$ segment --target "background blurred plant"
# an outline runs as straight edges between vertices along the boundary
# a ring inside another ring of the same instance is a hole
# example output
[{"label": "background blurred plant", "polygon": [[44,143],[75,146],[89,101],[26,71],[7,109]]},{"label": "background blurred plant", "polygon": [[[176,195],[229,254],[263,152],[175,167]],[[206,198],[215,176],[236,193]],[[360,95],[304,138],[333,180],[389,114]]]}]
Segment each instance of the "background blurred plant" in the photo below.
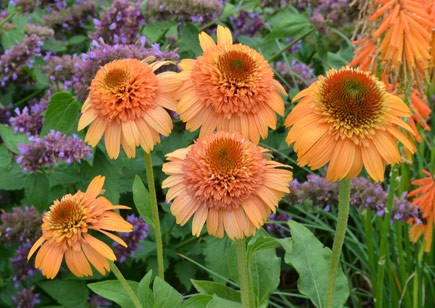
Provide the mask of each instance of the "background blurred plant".
[{"label": "background blurred plant", "polygon": [[[428,208],[406,195],[419,187],[419,179],[433,179],[435,172],[435,144],[431,127],[434,120],[435,90],[433,83],[435,3],[423,0],[357,1],[338,0],[288,1],[156,1],[139,2],[126,0],[104,1],[37,1],[17,0],[0,3],[0,281],[0,306],[30,307],[55,305],[90,307],[132,304],[109,294],[122,292],[112,273],[105,276],[97,274],[86,280],[75,278],[63,267],[56,280],[48,281],[24,259],[38,234],[41,216],[55,199],[86,188],[91,179],[100,173],[106,176],[105,197],[113,203],[133,206],[132,216],[125,217],[133,226],[133,233],[118,235],[129,243],[129,250],[113,245],[119,268],[134,288],[143,287],[157,303],[171,305],[207,303],[224,306],[241,300],[236,288],[235,250],[227,238],[221,240],[208,236],[204,229],[199,238],[191,236],[191,222],[184,227],[177,226],[160,184],[167,177],[161,170],[167,153],[190,146],[199,132],[188,132],[177,114],[173,114],[174,131],[157,144],[151,155],[159,205],[164,249],[165,281],[153,278],[157,272],[156,236],[150,218],[150,213],[141,213],[132,205],[148,204],[149,199],[143,191],[146,174],[142,158],[129,159],[122,152],[117,160],[110,160],[102,143],[91,149],[83,141],[85,133],[77,130],[80,109],[89,94],[89,86],[99,68],[116,59],[132,58],[141,60],[149,56],[178,63],[182,59],[196,59],[203,53],[197,35],[203,30],[213,36],[218,24],[230,27],[235,43],[242,43],[262,54],[289,95],[284,100],[286,117],[294,106],[289,100],[331,68],[338,68],[348,64],[369,69],[388,84],[388,91],[399,95],[412,108],[413,118],[408,124],[416,130],[417,154],[413,157],[401,149],[401,163],[387,169],[385,182],[372,184],[365,173],[352,181],[350,218],[343,249],[343,270],[339,275],[340,291],[337,296],[350,307],[368,307],[376,305],[374,299],[382,294],[382,307],[432,307],[435,302],[435,250],[421,238],[409,233],[411,228],[429,230],[430,216],[423,213]],[[332,241],[337,211],[337,183],[325,181],[325,168],[314,171],[296,165],[296,156],[285,142],[284,118],[279,117],[276,130],[270,130],[260,146],[268,149],[280,163],[292,165],[295,180],[290,183],[290,194],[285,198],[264,228],[251,240],[248,249],[254,279],[260,284],[256,292],[265,305],[273,307],[295,307],[320,306],[312,287],[313,283],[324,283],[322,275],[305,280],[306,272],[298,261],[315,258],[320,273]],[[319,254],[296,255],[305,242]],[[175,65],[168,65],[158,70],[180,71]],[[384,278],[379,283],[379,266],[384,266]],[[293,250],[288,244],[290,236],[293,242]]]}]

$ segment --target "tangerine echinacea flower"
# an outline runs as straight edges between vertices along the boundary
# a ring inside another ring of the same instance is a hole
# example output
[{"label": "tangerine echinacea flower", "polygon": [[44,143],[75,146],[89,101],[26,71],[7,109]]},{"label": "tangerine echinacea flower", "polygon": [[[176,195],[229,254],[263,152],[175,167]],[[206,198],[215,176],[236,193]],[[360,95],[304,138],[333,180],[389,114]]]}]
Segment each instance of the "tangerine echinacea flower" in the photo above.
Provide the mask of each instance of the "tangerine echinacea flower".
[{"label": "tangerine echinacea flower", "polygon": [[397,143],[398,140],[411,152],[415,152],[415,147],[407,134],[413,134],[412,128],[400,118],[410,118],[410,111],[403,101],[398,97],[386,92],[385,85],[370,73],[362,70],[344,67],[339,70],[332,69],[327,72],[326,77],[320,76],[318,80],[295,96],[294,101],[301,99],[286,119],[285,124],[290,130],[286,140],[289,145],[294,144],[294,150],[298,155],[298,165],[303,166],[307,165],[313,169],[317,169],[329,163],[326,178],[333,181],[352,178],[358,175],[364,166],[371,178],[377,181],[383,181],[386,164],[394,164],[400,162],[401,158]]},{"label": "tangerine echinacea flower", "polygon": [[108,245],[90,234],[91,230],[100,232],[123,246],[127,247],[126,243],[119,237],[107,231],[132,232],[132,225],[126,221],[118,214],[112,210],[117,209],[131,209],[122,205],[114,205],[108,200],[100,195],[103,191],[103,185],[105,180],[104,176],[96,176],[91,182],[85,192],[78,191],[73,195],[69,194],[65,195],[59,200],[55,200],[49,211],[43,214],[42,235],[33,245],[28,255],[29,260],[36,250],[40,247],[35,260],[35,267],[41,269],[43,275],[50,279],[56,276],[60,268],[64,255],[66,264],[72,273],[78,277],[89,276],[93,274],[90,263],[103,275],[110,270],[108,259],[112,261],[116,261],[116,256]]},{"label": "tangerine echinacea flower", "polygon": [[415,243],[424,233],[424,248],[425,252],[430,252],[432,243],[433,229],[435,222],[435,174],[431,174],[429,171],[423,170],[422,171],[427,177],[412,181],[412,184],[419,187],[409,193],[407,197],[414,197],[412,203],[418,206],[421,211],[424,222],[419,224],[414,221],[410,231],[410,240]]},{"label": "tangerine echinacea flower", "polygon": [[155,70],[170,62],[163,61],[147,64],[151,57],[142,61],[135,59],[129,59],[115,60],[101,67],[92,81],[90,88],[90,93],[82,108],[82,114],[79,121],[78,130],[81,130],[90,124],[85,139],[91,146],[95,147],[104,134],[106,148],[110,158],[115,159],[119,156],[121,144],[128,158],[134,158],[136,154],[136,147],[140,145],[146,153],[150,153],[156,143],[160,142],[160,134],[168,137],[173,127],[172,120],[165,108],[175,111],[176,103],[171,93],[180,85],[177,80],[168,78],[176,72],[166,72],[155,75]]},{"label": "tangerine echinacea flower", "polygon": [[200,137],[195,143],[187,148],[179,149],[166,155],[169,161],[163,165],[163,170],[169,177],[163,181],[162,188],[169,188],[166,197],[168,202],[172,200],[171,212],[176,218],[177,224],[184,225],[193,215],[192,235],[199,236],[205,223],[209,234],[222,238],[225,230],[230,239],[241,239],[255,234],[256,230],[261,227],[276,208],[283,195],[289,192],[289,183],[292,179],[292,172],[288,170],[289,166],[270,160],[271,156],[266,149],[258,146],[236,132],[224,132],[220,131]]},{"label": "tangerine echinacea flower", "polygon": [[218,130],[239,132],[245,137],[257,144],[261,138],[266,138],[268,134],[268,128],[276,129],[277,114],[284,116],[284,103],[280,93],[286,95],[285,89],[275,80],[273,71],[263,56],[253,49],[242,44],[233,44],[232,34],[228,28],[217,26],[217,43],[204,31],[199,36],[200,45],[204,53],[195,60],[191,59],[183,59],[178,66],[183,70],[175,76],[183,85],[175,91],[175,98],[179,101],[176,110],[188,130],[194,131],[201,127],[200,136]]}]

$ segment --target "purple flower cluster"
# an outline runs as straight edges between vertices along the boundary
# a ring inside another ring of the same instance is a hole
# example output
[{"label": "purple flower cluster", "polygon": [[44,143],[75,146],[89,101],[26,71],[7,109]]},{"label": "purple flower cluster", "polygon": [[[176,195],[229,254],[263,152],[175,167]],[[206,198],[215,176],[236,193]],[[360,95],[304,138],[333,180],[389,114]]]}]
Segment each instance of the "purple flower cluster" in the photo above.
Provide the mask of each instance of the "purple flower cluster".
[{"label": "purple flower cluster", "polygon": [[73,31],[76,36],[81,33],[85,33],[85,25],[89,20],[89,22],[95,17],[96,1],[92,0],[83,0],[81,1],[76,1],[76,3],[70,6],[66,7],[62,9],[53,10],[48,14],[43,16],[46,26],[53,28],[57,32],[61,30]]},{"label": "purple flower cluster", "polygon": [[273,223],[269,223],[266,225],[266,229],[269,233],[281,238],[287,237],[291,236],[290,235],[288,231],[288,228],[286,227],[281,226],[280,223],[284,223],[293,218],[290,216],[284,213],[273,213],[269,218],[269,220]]},{"label": "purple flower cluster", "polygon": [[255,35],[255,34],[263,29],[265,25],[264,21],[260,14],[255,12],[250,13],[244,10],[240,10],[238,16],[231,16],[230,19],[234,33],[235,37],[242,35],[251,37]]},{"label": "purple flower cluster", "polygon": [[23,43],[18,44],[14,46],[10,49],[5,51],[3,55],[0,56],[0,82],[1,86],[5,86],[8,81],[16,80],[19,76],[20,72],[25,68],[32,68],[35,56],[40,56],[40,48],[43,43],[40,37],[34,34],[25,37]]},{"label": "purple flower cluster", "polygon": [[15,115],[9,119],[10,126],[12,127],[15,133],[24,133],[30,135],[38,135],[41,131],[44,119],[42,113],[45,111],[48,104],[48,100],[42,98],[38,103],[30,104],[29,107],[24,107],[22,111],[18,107],[14,109]]},{"label": "purple flower cluster", "polygon": [[53,85],[57,91],[63,89],[65,90],[72,86],[73,83],[72,80],[74,72],[74,64],[77,59],[77,56],[68,55],[56,56],[57,55],[47,54],[44,58],[47,64],[41,68],[45,74],[46,74]]},{"label": "purple flower cluster", "polygon": [[183,0],[149,0],[147,3],[147,17],[158,20],[166,20],[174,17],[175,15],[178,19],[178,22],[197,22],[203,24],[216,19],[222,11],[223,5],[223,0],[191,0],[187,1]]},{"label": "purple flower cluster", "polygon": [[5,212],[0,215],[1,224],[0,225],[0,240],[5,246],[10,247],[18,243],[28,243],[36,241],[36,239],[40,237],[41,233],[40,225],[41,223],[41,216],[34,206],[25,206],[24,208],[20,207],[14,207],[11,212]]},{"label": "purple flower cluster", "polygon": [[144,240],[148,236],[149,225],[144,222],[141,218],[132,214],[128,216],[126,220],[132,224],[133,228],[132,232],[123,233],[119,233],[119,236],[128,244],[128,249],[116,242],[111,245],[114,247],[115,256],[116,255],[119,262],[124,263],[128,256],[133,257],[135,253],[138,249],[142,249],[142,246],[139,246],[140,241]]},{"label": "purple flower cluster", "polygon": [[13,296],[12,299],[15,305],[15,307],[26,308],[32,308],[39,304],[40,303],[39,294],[37,293],[33,293],[33,288],[25,288],[17,295],[19,296]]},{"label": "purple flower cluster", "polygon": [[107,307],[111,307],[112,305],[113,304],[109,301],[98,295],[94,295],[96,294],[92,295],[88,298],[89,308],[94,308]]},{"label": "purple flower cluster", "polygon": [[142,41],[142,45],[127,45],[119,44],[111,45],[107,44],[102,40],[92,42],[92,49],[87,53],[82,54],[80,58],[75,61],[75,72],[73,78],[73,84],[77,97],[79,101],[85,101],[88,95],[88,90],[92,80],[100,67],[112,61],[117,59],[132,58],[142,60],[150,56],[155,56],[157,60],[165,60],[178,62],[179,58],[178,54],[172,51],[161,51],[158,44],[154,44],[151,49],[144,47],[144,41]]},{"label": "purple flower cluster", "polygon": [[68,164],[75,162],[81,162],[81,160],[92,157],[91,150],[77,135],[70,136],[51,130],[49,134],[42,138],[34,136],[29,137],[30,144],[19,144],[18,147],[20,153],[16,158],[16,162],[19,163],[25,172],[34,171],[47,165],[53,168],[58,161],[62,161]]},{"label": "purple flower cluster", "polygon": [[94,18],[94,23],[96,27],[96,31],[92,34],[91,39],[97,40],[101,38],[108,44],[133,44],[140,39],[140,34],[139,34],[141,27],[145,25],[145,19],[140,10],[140,1],[120,0],[115,0],[112,4],[102,15],[100,20]]},{"label": "purple flower cluster", "polygon": [[293,87],[306,87],[312,83],[316,80],[314,76],[314,70],[309,67],[303,63],[299,62],[293,59],[289,68],[285,63],[281,61],[277,61],[275,64],[275,69],[281,76],[285,78],[288,83]]},{"label": "purple flower cluster", "polygon": [[[308,175],[307,180],[302,184],[295,180],[290,183],[290,198],[289,200],[291,204],[301,204],[306,200],[311,200],[313,205],[322,207],[324,210],[329,211],[331,207],[338,205],[338,183],[328,181],[324,178],[316,175]],[[385,207],[387,202],[388,194],[379,183],[372,183],[367,179],[362,177],[352,179],[351,186],[350,205],[362,210],[368,208],[376,212],[378,216],[382,217],[385,213]],[[400,199],[396,195],[393,200],[391,219],[394,220],[406,221],[411,218],[421,222],[418,207],[411,204],[402,196]]]},{"label": "purple flower cluster", "polygon": [[32,243],[24,243],[17,248],[16,253],[14,257],[10,259],[11,264],[14,271],[14,275],[12,279],[15,283],[15,288],[19,288],[21,282],[24,282],[29,277],[35,274],[36,270],[34,266],[28,261],[27,257],[32,246]]}]

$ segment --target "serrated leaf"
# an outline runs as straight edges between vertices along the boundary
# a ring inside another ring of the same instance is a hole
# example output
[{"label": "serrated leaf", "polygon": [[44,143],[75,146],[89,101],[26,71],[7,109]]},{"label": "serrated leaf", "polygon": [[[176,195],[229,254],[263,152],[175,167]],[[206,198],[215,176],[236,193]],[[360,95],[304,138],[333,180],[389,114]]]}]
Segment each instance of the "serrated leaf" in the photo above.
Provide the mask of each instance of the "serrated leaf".
[{"label": "serrated leaf", "polygon": [[183,303],[182,308],[203,308],[207,307],[208,303],[214,298],[210,295],[202,294],[198,294],[191,297],[184,302]]},{"label": "serrated leaf", "polygon": [[199,32],[197,28],[192,24],[190,23],[185,23],[181,28],[181,37],[184,42],[188,47],[191,50],[197,55],[199,55],[203,52],[201,47],[199,43]]},{"label": "serrated leaf", "polygon": [[44,173],[40,172],[29,173],[26,179],[25,190],[26,198],[28,203],[32,204],[41,212],[47,209],[48,205],[48,201],[50,190],[49,184],[49,180],[48,176]]},{"label": "serrated leaf", "polygon": [[[288,222],[290,227],[292,238],[292,245],[282,245],[285,247],[292,247],[290,251],[286,251],[285,258],[286,263],[292,265],[299,274],[298,289],[300,293],[308,296],[313,304],[317,307],[323,307],[325,292],[325,286],[327,285],[329,261],[331,253],[330,249],[326,247],[303,225],[292,220]],[[337,276],[333,307],[342,307],[346,302],[349,295],[349,287],[347,279],[340,266]]]},{"label": "serrated leaf", "polygon": [[240,292],[237,291],[231,288],[221,284],[215,282],[202,280],[197,280],[191,279],[192,283],[197,291],[203,294],[213,295],[215,294],[222,298],[227,299],[233,301],[240,302]]},{"label": "serrated leaf", "polygon": [[13,129],[9,126],[3,125],[0,124],[0,136],[7,148],[8,149],[15,154],[19,154],[20,153],[18,149],[18,144],[23,143],[29,143],[28,136],[24,134],[18,133],[14,133]]},{"label": "serrated leaf", "polygon": [[75,97],[70,94],[66,92],[58,92],[52,96],[45,113],[45,119],[41,133],[41,137],[47,135],[51,129],[65,133],[75,132],[79,114],[80,106]]},{"label": "serrated leaf", "polygon": [[133,193],[133,199],[136,207],[142,219],[154,229],[154,224],[152,218],[151,204],[149,192],[138,175],[136,175],[134,181],[132,189]]},{"label": "serrated leaf", "polygon": [[26,179],[26,176],[23,172],[22,168],[16,164],[10,164],[10,165],[3,168],[0,168],[0,189],[7,190],[18,190],[24,188]]},{"label": "serrated leaf", "polygon": [[55,280],[38,282],[38,286],[42,288],[46,293],[60,304],[65,307],[69,307],[73,308],[80,307],[86,307],[87,302],[87,298],[89,294],[89,290],[87,289],[85,281],[73,280],[63,280],[57,279]]},{"label": "serrated leaf", "polygon": [[[122,286],[121,285],[118,280],[109,280],[101,282],[93,283],[87,285],[93,292],[103,297],[116,303],[122,307],[134,307],[133,303]],[[138,282],[130,281],[127,280],[127,282],[134,292],[137,294]]]},{"label": "serrated leaf", "polygon": [[158,308],[161,307],[181,307],[183,300],[183,296],[179,293],[170,285],[159,277],[155,277],[153,286],[154,302],[154,307]]},{"label": "serrated leaf", "polygon": [[138,287],[137,292],[138,297],[144,308],[145,307],[153,307],[154,305],[154,296],[149,286],[152,278],[152,270],[150,270],[141,280],[139,283]]}]

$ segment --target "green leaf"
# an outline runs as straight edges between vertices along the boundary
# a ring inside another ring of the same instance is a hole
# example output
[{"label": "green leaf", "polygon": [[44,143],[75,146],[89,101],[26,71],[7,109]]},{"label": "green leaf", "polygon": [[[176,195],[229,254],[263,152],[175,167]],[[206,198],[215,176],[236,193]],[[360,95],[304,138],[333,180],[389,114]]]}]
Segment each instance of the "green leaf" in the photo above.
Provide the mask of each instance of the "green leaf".
[{"label": "green leaf", "polygon": [[134,181],[132,189],[133,193],[133,199],[136,207],[142,219],[147,223],[154,229],[154,224],[152,219],[151,204],[149,192],[138,175],[136,175]]},{"label": "green leaf", "polygon": [[[205,258],[207,268],[221,275],[221,276],[228,277],[228,271],[227,258],[222,256],[227,256],[227,253],[230,247],[232,242],[226,236],[223,240],[215,237],[209,236],[204,238],[204,243],[205,245],[203,251]],[[223,282],[225,281],[215,275],[211,275],[212,279],[216,282]]]},{"label": "green leaf", "polygon": [[256,297],[256,303],[258,307],[263,305],[268,299],[271,293],[278,287],[280,280],[280,271],[281,259],[276,256],[276,251],[275,246],[273,248],[257,250],[250,258],[249,262],[254,293]]},{"label": "green leaf", "polygon": [[74,308],[79,307],[87,307],[87,298],[89,294],[89,290],[87,289],[85,281],[75,280],[63,280],[57,279],[55,280],[39,282],[38,285],[40,287],[49,295],[54,299],[60,304],[65,307],[70,307]]},{"label": "green leaf", "polygon": [[3,140],[3,142],[9,150],[15,154],[19,154],[20,153],[18,149],[18,144],[23,143],[29,143],[28,136],[24,134],[18,133],[14,133],[12,127],[0,124],[0,136]]},{"label": "green leaf", "polygon": [[147,38],[147,42],[150,43],[155,43],[161,39],[167,30],[167,28],[161,23],[149,23],[142,29],[142,34]]},{"label": "green leaf", "polygon": [[213,298],[212,296],[204,294],[198,294],[191,297],[183,303],[182,308],[206,308],[208,304]]},{"label": "green leaf", "polygon": [[66,92],[58,92],[52,96],[47,108],[45,115],[45,119],[41,133],[42,137],[48,134],[51,129],[65,133],[75,132],[78,119],[79,112],[80,106],[75,97],[70,94]]},{"label": "green leaf", "polygon": [[223,308],[221,307],[230,308],[240,308],[242,307],[241,303],[236,302],[221,298],[219,296],[215,295],[214,295],[212,300],[208,303],[207,308]]},{"label": "green leaf", "polygon": [[75,35],[68,39],[66,42],[67,45],[75,45],[80,44],[86,41],[87,40],[86,36],[80,35]]},{"label": "green leaf", "polygon": [[66,49],[65,43],[61,41],[57,40],[46,40],[43,45],[43,48],[48,51],[59,52],[64,52]]},{"label": "green leaf", "polygon": [[[134,307],[134,305],[130,298],[118,280],[107,280],[102,282],[92,283],[87,285],[93,292],[103,297],[116,303],[122,307]],[[137,294],[138,282],[132,281],[127,281],[127,282],[133,290]]]},{"label": "green leaf", "polygon": [[26,198],[29,203],[32,204],[41,212],[47,209],[48,205],[48,201],[50,190],[49,184],[49,180],[48,176],[44,173],[40,172],[29,173],[26,180],[25,189]]},{"label": "green leaf", "polygon": [[[327,279],[330,255],[331,255],[331,250],[323,245],[306,227],[292,220],[288,222],[291,230],[292,238],[292,245],[283,245],[285,249],[291,247],[290,251],[286,250],[285,258],[285,262],[293,266],[298,273],[300,277],[298,281],[298,289],[301,294],[307,295],[316,307],[323,307],[325,292],[325,287],[328,283]],[[346,302],[349,295],[349,287],[347,279],[340,266],[337,276],[333,307],[342,307]]]},{"label": "green leaf", "polygon": [[[278,14],[275,18],[277,22],[272,28],[271,32],[263,38],[267,41],[280,38],[284,38],[295,37],[300,35],[310,30],[312,27],[307,15],[292,13],[286,11],[281,14]],[[279,15],[281,17],[279,19],[278,16]]]},{"label": "green leaf", "polygon": [[50,86],[50,81],[46,74],[43,72],[39,66],[35,65],[33,68],[33,74],[36,81],[38,85],[43,87]]},{"label": "green leaf", "polygon": [[10,164],[10,165],[3,168],[0,168],[0,189],[9,190],[18,190],[24,188],[26,179],[26,175],[24,174],[22,169],[19,165],[15,164]]},{"label": "green leaf", "polygon": [[19,32],[24,32],[25,27],[28,21],[28,17],[27,16],[18,14],[19,15],[15,15],[12,19],[12,21],[16,28]]},{"label": "green leaf", "polygon": [[9,30],[11,31],[6,31],[2,33],[1,38],[1,42],[4,50],[7,50],[19,43],[23,42],[24,38],[24,32],[23,32],[16,30]]},{"label": "green leaf", "polygon": [[280,242],[273,238],[269,236],[265,235],[261,235],[261,236],[251,239],[248,244],[247,251],[247,258],[248,262],[253,254],[259,251],[264,250],[274,249],[281,246]]},{"label": "green leaf", "polygon": [[181,37],[186,45],[197,55],[199,55],[203,52],[201,47],[199,43],[199,31],[194,25],[190,23],[185,23],[181,28]]},{"label": "green leaf", "polygon": [[9,152],[4,144],[0,144],[0,169],[3,168],[5,168],[11,164],[13,157],[11,153]]},{"label": "green leaf", "polygon": [[222,298],[227,299],[233,301],[240,302],[241,298],[240,297],[240,292],[237,291],[231,288],[216,282],[201,280],[197,280],[191,279],[192,283],[197,291],[201,293],[202,294],[214,295],[215,294]]},{"label": "green leaf", "polygon": [[183,296],[179,293],[170,285],[159,277],[154,278],[153,290],[154,298],[155,299],[154,303],[154,307],[181,307],[183,300]]},{"label": "green leaf", "polygon": [[150,270],[141,280],[139,283],[138,287],[137,292],[138,297],[144,308],[145,307],[153,307],[154,305],[154,298],[153,294],[150,289],[150,284],[152,276],[152,270]]}]

